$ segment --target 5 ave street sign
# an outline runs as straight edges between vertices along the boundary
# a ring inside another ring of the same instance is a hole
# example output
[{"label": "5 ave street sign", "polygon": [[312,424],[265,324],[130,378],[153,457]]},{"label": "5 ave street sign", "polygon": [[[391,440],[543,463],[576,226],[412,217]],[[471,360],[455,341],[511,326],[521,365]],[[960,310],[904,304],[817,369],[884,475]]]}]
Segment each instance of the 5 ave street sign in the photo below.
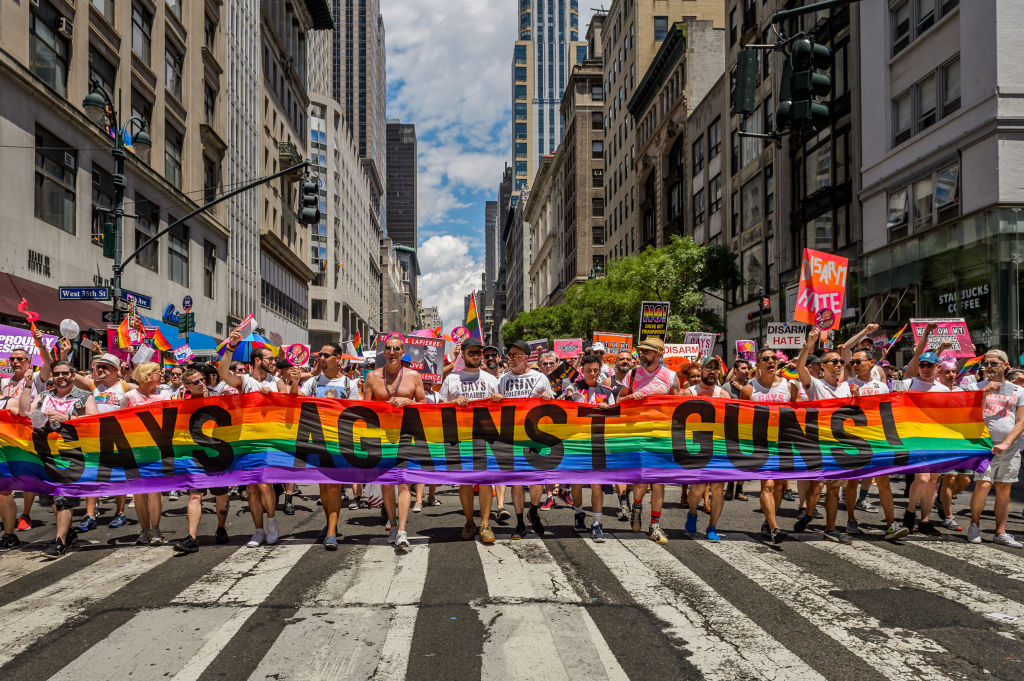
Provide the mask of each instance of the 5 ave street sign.
[{"label": "5 ave street sign", "polygon": [[59,287],[59,300],[92,300],[103,301],[110,300],[111,295],[109,287]]},{"label": "5 ave street sign", "polygon": [[138,308],[151,309],[152,300],[151,297],[140,294],[127,290],[123,290],[123,294],[126,300],[135,302]]}]

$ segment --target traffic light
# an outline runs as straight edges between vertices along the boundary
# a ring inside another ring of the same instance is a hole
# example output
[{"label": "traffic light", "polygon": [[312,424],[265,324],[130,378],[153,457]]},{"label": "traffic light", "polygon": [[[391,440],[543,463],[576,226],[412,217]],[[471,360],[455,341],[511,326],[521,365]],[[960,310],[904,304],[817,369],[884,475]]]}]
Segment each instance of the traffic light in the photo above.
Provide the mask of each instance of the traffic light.
[{"label": "traffic light", "polygon": [[831,49],[824,45],[818,44],[810,37],[802,37],[793,42],[790,58],[790,72],[788,82],[790,89],[791,103],[789,113],[790,124],[798,128],[808,124],[818,129],[828,126],[830,114],[828,104],[813,101],[816,97],[827,97],[831,91],[831,78],[824,73],[817,73],[816,70],[827,70],[831,68],[833,55]]},{"label": "traffic light", "polygon": [[755,96],[757,73],[757,55],[754,49],[745,48],[739,52],[736,69],[733,74],[733,80],[731,92],[731,106],[730,113],[747,115],[753,112],[755,107]]},{"label": "traffic light", "polygon": [[102,238],[103,256],[107,258],[114,258],[115,254],[115,230],[114,223],[110,222],[104,222],[102,230]]},{"label": "traffic light", "polygon": [[300,182],[299,216],[299,223],[308,225],[320,223],[321,215],[319,208],[319,202],[318,183],[308,177],[304,177]]}]

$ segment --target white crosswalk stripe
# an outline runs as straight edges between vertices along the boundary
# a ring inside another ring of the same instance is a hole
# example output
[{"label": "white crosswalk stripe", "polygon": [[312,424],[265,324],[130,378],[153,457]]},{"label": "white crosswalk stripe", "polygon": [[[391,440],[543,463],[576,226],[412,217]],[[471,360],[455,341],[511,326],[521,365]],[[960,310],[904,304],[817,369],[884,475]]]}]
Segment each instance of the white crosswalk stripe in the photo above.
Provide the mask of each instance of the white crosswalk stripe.
[{"label": "white crosswalk stripe", "polygon": [[1024,581],[1024,565],[1019,558],[991,546],[971,544],[965,542],[948,540],[939,542],[927,541],[914,542],[914,545],[947,556],[963,560],[974,566],[980,567],[997,575],[1017,581]]},{"label": "white crosswalk stripe", "polygon": [[16,580],[33,573],[49,565],[54,565],[53,561],[44,557],[39,553],[24,551],[12,551],[0,555],[0,588]]}]

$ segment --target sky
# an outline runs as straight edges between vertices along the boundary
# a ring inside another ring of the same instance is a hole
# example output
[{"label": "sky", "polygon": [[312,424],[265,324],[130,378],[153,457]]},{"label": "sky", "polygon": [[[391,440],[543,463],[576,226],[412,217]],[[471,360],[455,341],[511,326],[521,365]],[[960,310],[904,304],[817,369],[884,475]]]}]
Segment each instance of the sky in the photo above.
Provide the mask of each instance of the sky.
[{"label": "sky", "polygon": [[[484,265],[483,225],[485,201],[495,200],[505,162],[511,162],[511,61],[518,30],[518,0],[381,0],[385,31],[387,70],[387,117],[417,126],[418,163],[419,294],[425,306],[438,306],[446,331],[462,323],[464,295],[479,288]],[[582,38],[593,11],[586,1],[580,3],[580,33]]]}]

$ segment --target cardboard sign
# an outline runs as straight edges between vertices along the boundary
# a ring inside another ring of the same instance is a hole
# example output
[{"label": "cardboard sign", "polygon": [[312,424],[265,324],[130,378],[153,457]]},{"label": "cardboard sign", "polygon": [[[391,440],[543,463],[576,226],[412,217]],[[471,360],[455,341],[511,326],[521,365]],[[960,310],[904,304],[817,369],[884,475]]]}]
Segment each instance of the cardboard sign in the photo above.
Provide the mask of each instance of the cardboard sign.
[{"label": "cardboard sign", "polygon": [[583,349],[583,342],[581,338],[576,338],[572,339],[554,339],[554,350],[560,359],[571,359],[576,357]]},{"label": "cardboard sign", "polygon": [[928,336],[928,350],[934,350],[944,342],[950,341],[952,350],[957,358],[974,357],[973,345],[967,325],[963,318],[938,318],[936,319],[911,319],[910,323],[914,338],[915,346],[928,324],[933,322],[937,324],[937,328]]},{"label": "cardboard sign", "polygon": [[526,341],[531,349],[528,360],[531,363],[537,362],[539,358],[540,353],[546,351],[549,345],[547,339],[537,339],[535,340]]},{"label": "cardboard sign", "polygon": [[604,363],[614,365],[616,357],[619,352],[625,351],[632,354],[633,350],[633,338],[631,334],[625,334],[609,332],[597,331],[593,333],[592,343],[602,342],[606,345],[607,351],[604,357]]},{"label": "cardboard sign", "polygon": [[694,344],[698,345],[700,350],[699,355],[702,357],[710,357],[713,353],[714,345],[717,339],[717,334],[705,332],[687,332],[684,338],[683,345],[689,345]]},{"label": "cardboard sign", "polygon": [[[848,258],[804,248],[798,292],[794,314],[794,321],[816,324],[819,311],[827,309],[832,312],[831,323],[823,328],[834,330],[838,328],[842,314],[847,280]],[[828,315],[822,315],[823,320]]]},{"label": "cardboard sign", "polygon": [[148,345],[142,344],[135,353],[132,359],[133,364],[138,365],[151,360],[155,354],[155,350]]},{"label": "cardboard sign", "polygon": [[771,322],[767,324],[766,347],[777,349],[794,349],[798,350],[803,348],[809,328],[807,324],[792,322]]},{"label": "cardboard sign", "polygon": [[[117,326],[111,325],[107,325],[107,340],[106,347],[108,348],[107,352],[115,355],[121,360],[125,360],[131,357],[131,347],[125,349],[121,349],[118,344],[117,335]],[[153,337],[157,330],[157,327],[149,327],[145,327],[146,335],[145,339],[138,339],[140,343]]]},{"label": "cardboard sign", "polygon": [[404,340],[404,352],[409,355],[411,362],[409,367],[419,372],[424,383],[438,383],[442,381],[443,365],[443,351],[444,343],[442,339],[410,336],[395,333],[378,335],[375,363],[376,369],[385,366],[384,353],[384,347],[389,336],[396,335]]},{"label": "cardboard sign", "polygon": [[700,346],[696,344],[687,344],[666,344],[663,358],[665,365],[675,372],[677,372],[695,362],[701,354]]},{"label": "cardboard sign", "polygon": [[284,349],[284,356],[286,360],[292,366],[307,366],[310,356],[310,347],[303,344],[296,343],[288,346]]},{"label": "cardboard sign", "polygon": [[664,341],[667,335],[667,325],[671,303],[660,301],[642,301],[639,329],[637,337],[640,342],[648,338],[658,338]]},{"label": "cardboard sign", "polygon": [[181,364],[193,358],[194,354],[189,345],[185,344],[172,351],[172,355],[177,363]]},{"label": "cardboard sign", "polygon": [[752,340],[737,340],[735,343],[737,357],[748,361],[752,363],[756,362],[757,348],[756,343]]},{"label": "cardboard sign", "polygon": [[559,395],[562,390],[564,379],[573,379],[578,371],[568,361],[562,361],[551,373],[547,375],[551,386],[552,391],[555,395]]}]

